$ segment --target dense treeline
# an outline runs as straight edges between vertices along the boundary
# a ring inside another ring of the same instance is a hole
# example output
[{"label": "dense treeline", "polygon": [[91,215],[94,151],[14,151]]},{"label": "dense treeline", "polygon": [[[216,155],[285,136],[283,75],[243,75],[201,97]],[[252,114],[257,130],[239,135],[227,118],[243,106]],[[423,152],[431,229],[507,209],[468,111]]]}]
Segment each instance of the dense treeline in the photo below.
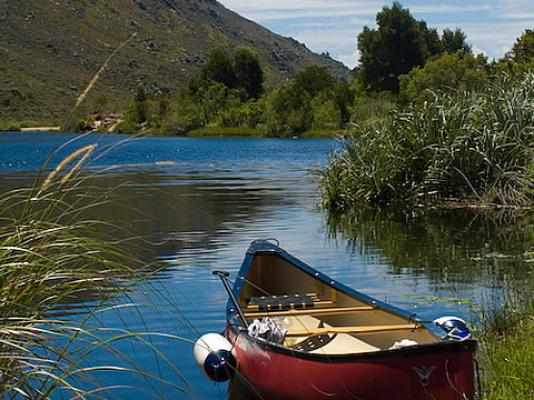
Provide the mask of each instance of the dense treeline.
[{"label": "dense treeline", "polygon": [[180,133],[203,127],[232,128],[241,128],[243,132],[269,133],[273,135],[297,134],[314,129],[340,130],[350,119],[353,101],[353,92],[350,88],[348,82],[334,80],[324,68],[311,67],[304,70],[287,86],[266,91],[263,86],[263,72],[256,56],[248,49],[238,48],[232,56],[219,49],[212,50],[206,64],[198,76],[190,82],[188,88],[181,91],[174,99],[166,96],[147,98],[144,89],[140,88],[127,114],[127,120],[122,126],[122,130],[135,131],[142,127],[163,132]]}]

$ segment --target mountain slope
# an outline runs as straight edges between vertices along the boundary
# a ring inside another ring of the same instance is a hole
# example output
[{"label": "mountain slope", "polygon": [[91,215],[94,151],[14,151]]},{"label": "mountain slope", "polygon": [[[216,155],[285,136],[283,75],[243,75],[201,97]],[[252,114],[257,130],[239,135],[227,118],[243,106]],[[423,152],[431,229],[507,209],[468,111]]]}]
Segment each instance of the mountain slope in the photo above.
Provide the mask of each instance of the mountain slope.
[{"label": "mountain slope", "polygon": [[[213,0],[0,0],[0,119],[42,119],[63,118],[74,105],[77,98],[111,54],[126,42],[108,63],[86,101],[91,101],[103,95],[110,101],[124,105],[130,100],[136,87],[141,83],[150,91],[173,92],[182,87],[199,71],[212,48],[218,47],[231,51],[238,46],[246,46],[256,52],[265,71],[268,86],[279,85],[307,66],[316,65],[327,67],[334,76],[346,76],[348,70],[339,62],[313,53],[292,39],[279,36],[225,8]],[[131,41],[125,42],[136,32],[136,36]]]}]

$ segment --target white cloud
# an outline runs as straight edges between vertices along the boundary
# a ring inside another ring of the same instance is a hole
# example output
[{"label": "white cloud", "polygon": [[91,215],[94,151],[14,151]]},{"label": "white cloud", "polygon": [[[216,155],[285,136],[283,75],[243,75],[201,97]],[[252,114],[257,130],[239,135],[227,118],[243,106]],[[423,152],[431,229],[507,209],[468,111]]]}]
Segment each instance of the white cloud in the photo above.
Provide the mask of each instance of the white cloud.
[{"label": "white cloud", "polygon": [[343,62],[348,68],[352,69],[358,65],[360,57],[360,53],[356,48],[352,53],[344,55],[339,55],[341,56],[336,57],[337,60]]},{"label": "white cloud", "polygon": [[506,13],[502,15],[503,18],[510,19],[534,19],[534,13]]},{"label": "white cloud", "polygon": [[[345,0],[294,0],[290,1],[284,0],[257,1],[251,0],[220,0],[225,6],[257,21],[286,20],[304,18],[351,16],[373,16],[386,5],[390,5],[393,1]],[[407,5],[411,12],[421,13],[470,12],[489,11],[494,7],[488,4],[474,5],[467,5],[461,1],[456,4],[431,4],[425,3],[421,5],[417,4]]]},{"label": "white cloud", "polygon": [[351,16],[374,16],[378,10],[383,7],[384,2],[373,0],[289,0],[271,0],[267,1],[251,0],[221,0],[222,4],[231,9],[240,13],[248,18],[258,21],[288,20],[292,19],[326,17]]},{"label": "white cloud", "polygon": [[458,4],[454,5],[450,4],[442,4],[430,5],[426,4],[424,5],[418,5],[408,6],[411,13],[422,13],[426,14],[439,13],[454,13],[458,12],[467,13],[486,11],[491,11],[494,7],[488,4],[478,5],[474,5]]}]

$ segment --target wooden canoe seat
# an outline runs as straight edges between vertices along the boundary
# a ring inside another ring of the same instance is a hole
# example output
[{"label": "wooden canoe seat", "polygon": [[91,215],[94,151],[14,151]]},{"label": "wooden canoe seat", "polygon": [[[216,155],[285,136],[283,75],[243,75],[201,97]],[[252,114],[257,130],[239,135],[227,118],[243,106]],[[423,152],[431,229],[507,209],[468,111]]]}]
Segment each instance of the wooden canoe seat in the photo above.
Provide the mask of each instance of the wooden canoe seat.
[{"label": "wooden canoe seat", "polygon": [[313,308],[317,305],[317,300],[310,294],[301,294],[298,293],[294,294],[287,294],[267,296],[259,296],[250,298],[248,305],[245,311],[268,311],[275,310],[279,311],[304,309]]},{"label": "wooden canoe seat", "polygon": [[423,327],[419,324],[409,323],[411,324],[366,326],[356,326],[352,327],[348,326],[338,327],[329,327],[310,329],[300,329],[290,330],[286,333],[286,337],[305,336],[320,335],[336,333],[349,333],[353,334],[360,333],[369,333],[402,330],[413,330]]},{"label": "wooden canoe seat", "polygon": [[379,351],[380,349],[365,342],[349,334],[336,334],[323,346],[311,350],[310,353],[323,354],[336,354],[361,353]]},{"label": "wooden canoe seat", "polygon": [[245,315],[248,318],[279,317],[287,317],[305,315],[316,316],[320,316],[344,314],[356,312],[369,311],[375,310],[375,308],[371,306],[360,306],[356,307],[341,307],[323,308],[303,309],[299,309],[279,311],[277,310],[253,312],[246,312]]},{"label": "wooden canoe seat", "polygon": [[[286,347],[305,352],[323,354],[337,354],[358,353],[378,351],[378,347],[373,346],[350,334],[337,333],[337,334],[314,335],[297,337],[286,337],[284,344]],[[285,318],[281,326],[290,331],[295,329],[312,331],[317,328],[326,327],[331,328],[331,326],[314,317],[304,315],[291,318]]]}]

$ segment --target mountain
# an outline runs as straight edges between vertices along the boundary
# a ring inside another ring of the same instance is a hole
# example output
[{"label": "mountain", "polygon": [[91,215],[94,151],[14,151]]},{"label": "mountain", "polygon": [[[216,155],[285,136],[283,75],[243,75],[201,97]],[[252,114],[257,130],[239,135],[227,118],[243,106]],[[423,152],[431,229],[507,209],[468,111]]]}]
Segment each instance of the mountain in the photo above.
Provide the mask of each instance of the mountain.
[{"label": "mountain", "polygon": [[295,40],[278,35],[227,9],[213,0],[0,0],[0,119],[63,119],[97,72],[104,66],[86,101],[90,102],[103,96],[110,102],[123,106],[129,102],[139,83],[152,92],[174,92],[185,85],[202,67],[211,49],[218,47],[231,51],[239,46],[248,47],[257,54],[265,72],[267,86],[276,86],[284,83],[305,67],[315,65],[326,67],[335,77],[345,77],[349,71],[344,65],[324,55],[317,55]]}]

